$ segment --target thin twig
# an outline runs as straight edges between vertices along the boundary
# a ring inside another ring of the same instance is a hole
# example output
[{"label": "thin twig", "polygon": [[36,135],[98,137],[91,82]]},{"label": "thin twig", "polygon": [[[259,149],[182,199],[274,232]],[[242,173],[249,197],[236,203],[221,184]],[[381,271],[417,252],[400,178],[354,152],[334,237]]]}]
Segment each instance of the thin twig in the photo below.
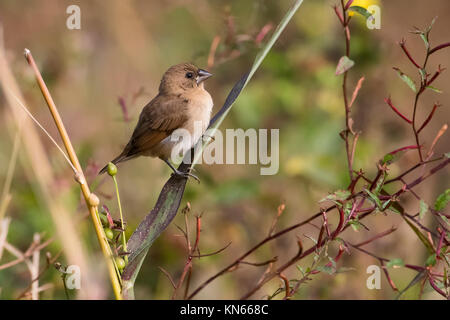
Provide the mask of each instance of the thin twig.
[{"label": "thin twig", "polygon": [[172,285],[175,290],[177,287],[173,279],[168,271],[167,271],[163,268],[159,266],[158,269],[160,269],[160,270],[168,279]]},{"label": "thin twig", "polygon": [[[30,273],[32,282],[31,291],[31,299],[34,300],[39,300],[39,284],[38,280],[34,281],[32,280],[34,279],[38,279],[39,271],[39,264],[40,250],[34,250],[34,251],[32,255],[32,260]],[[33,239],[33,243],[37,244],[37,246],[40,242],[40,235],[36,232]]]}]

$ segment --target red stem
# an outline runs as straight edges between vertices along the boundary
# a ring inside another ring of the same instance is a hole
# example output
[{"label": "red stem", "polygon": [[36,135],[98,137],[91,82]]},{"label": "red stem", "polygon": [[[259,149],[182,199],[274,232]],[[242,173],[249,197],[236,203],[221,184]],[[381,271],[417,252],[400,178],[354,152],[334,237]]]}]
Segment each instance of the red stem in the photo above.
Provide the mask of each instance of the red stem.
[{"label": "red stem", "polygon": [[417,68],[421,69],[421,68],[418,63],[414,60],[407,49],[405,44],[405,40],[403,38],[402,41],[399,42],[399,44],[403,50],[406,55],[409,59]]},{"label": "red stem", "polygon": [[438,69],[434,74],[430,80],[426,83],[426,86],[428,86],[432,84],[436,79],[445,69],[446,68],[442,68],[442,70],[440,65],[439,64]]},{"label": "red stem", "polygon": [[430,55],[435,52],[442,49],[450,46],[450,42],[448,42],[437,46],[429,51],[429,55]]},{"label": "red stem", "polygon": [[434,104],[433,108],[429,115],[422,125],[417,131],[418,135],[420,133],[423,128],[425,128],[425,126],[429,123],[433,116],[435,112],[435,111],[439,105],[439,104],[435,103],[437,104]]},{"label": "red stem", "polygon": [[416,149],[419,147],[416,145],[412,145],[410,146],[406,146],[395,150],[389,153],[391,155],[393,155],[399,152],[406,150],[412,149]]},{"label": "red stem", "polygon": [[345,11],[349,9],[351,5],[354,1],[355,0],[349,0],[346,4],[344,8]]},{"label": "red stem", "polygon": [[343,26],[345,25],[345,22],[343,17],[337,6],[334,6],[334,9],[337,16]]},{"label": "red stem", "polygon": [[390,98],[385,98],[385,102],[392,108],[394,112],[407,122],[410,124],[412,124],[412,120],[409,119],[400,112],[392,103]]},{"label": "red stem", "polygon": [[444,297],[447,298],[446,294],[439,288],[438,288],[433,279],[431,275],[429,275],[428,278],[430,284],[436,292],[437,292]]}]

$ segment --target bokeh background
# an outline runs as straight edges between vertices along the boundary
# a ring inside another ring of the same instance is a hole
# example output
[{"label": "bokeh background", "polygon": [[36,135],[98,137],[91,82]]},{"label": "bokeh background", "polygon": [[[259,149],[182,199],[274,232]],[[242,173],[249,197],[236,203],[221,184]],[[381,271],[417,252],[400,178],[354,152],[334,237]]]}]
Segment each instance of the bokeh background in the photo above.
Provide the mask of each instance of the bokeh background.
[{"label": "bokeh background", "polygon": [[[257,0],[253,1],[227,0],[108,1],[4,0],[0,2],[0,24],[7,57],[28,108],[55,138],[58,134],[23,54],[24,47],[31,50],[59,109],[82,163],[102,203],[108,206],[116,219],[118,215],[113,182],[107,177],[97,178],[95,172],[119,152],[127,141],[142,107],[157,93],[160,77],[168,67],[179,62],[191,61],[215,74],[205,85],[215,101],[214,113],[220,108],[232,86],[249,68],[261,44],[253,40],[263,27],[276,26],[292,1]],[[332,7],[337,1],[306,0],[239,99],[220,128],[280,128],[280,171],[274,176],[260,176],[258,165],[200,165],[196,167],[201,184],[189,180],[182,205],[189,201],[193,214],[202,214],[201,252],[209,253],[233,242],[223,253],[194,261],[191,289],[266,236],[280,203],[286,206],[277,228],[298,222],[318,211],[320,198],[348,184],[344,144],[338,133],[343,129],[344,119],[340,77],[335,76],[336,64],[344,51],[344,38]],[[409,33],[413,26],[424,28],[438,15],[430,40],[435,45],[449,40],[450,4],[447,0],[381,1],[381,30],[368,30],[361,17],[354,17],[352,24],[352,58],[356,63],[349,78],[351,91],[361,75],[367,77],[353,109],[356,130],[362,130],[354,166],[374,174],[377,160],[394,149],[414,143],[410,128],[385,105],[383,98],[390,96],[404,113],[411,114],[413,94],[391,68],[395,65],[416,78],[415,71],[396,42],[405,37],[411,53],[422,61],[425,51],[421,39]],[[55,222],[39,195],[27,158],[20,156],[11,187],[12,200],[6,213],[12,219],[7,241],[25,251],[37,231],[46,239],[55,235]],[[170,172],[164,163],[156,159],[140,158],[119,166],[118,179],[129,235],[152,208]],[[186,246],[176,225],[183,225],[184,219],[180,213],[150,250],[136,284],[136,297],[142,299],[166,299],[171,297],[172,287],[158,267],[162,267],[178,280],[186,260]],[[366,268],[378,261],[353,251],[338,264],[355,270],[335,275],[320,274],[301,287],[296,299],[390,299],[396,297],[383,277],[381,290],[366,289]],[[371,231],[346,231],[345,238],[358,242],[393,226],[400,228],[396,233],[368,246],[370,250],[390,259],[401,258],[408,263],[422,263],[427,255],[417,238],[399,217],[391,213],[386,216],[379,214],[365,222]],[[71,170],[60,154],[44,135],[39,134],[54,171],[53,197],[62,198],[91,255],[100,259],[98,245]],[[219,278],[199,294],[197,298],[236,299],[259,279],[265,267],[242,266],[236,271]],[[423,133],[423,142],[427,147],[450,115],[450,73],[445,73],[435,84],[443,94],[426,93],[419,107],[419,118],[424,119],[436,100],[443,104],[432,122]],[[317,231],[312,225],[288,234],[258,251],[250,260],[263,261],[278,255],[280,264],[296,252],[296,235],[307,245],[313,244],[304,235],[317,237]],[[2,93],[0,97],[0,182],[5,181],[15,133],[10,112]],[[29,284],[29,275],[24,264],[0,271],[0,299],[16,298]],[[415,190],[431,205],[448,185],[449,173],[447,168]],[[41,294],[41,299],[65,299],[59,272],[50,267],[40,281],[54,286]],[[66,7],[75,3],[81,7],[81,30],[67,30]],[[400,267],[390,272],[399,289],[405,287],[415,274]],[[450,52],[444,50],[432,56],[430,70],[450,64]],[[416,162],[417,154],[410,151],[391,170],[392,175]],[[255,299],[271,294],[283,284],[276,278],[256,294]],[[215,37],[220,37],[214,64],[207,66],[210,47]],[[438,143],[435,154],[447,153],[450,141],[448,133]],[[417,202],[405,196],[404,205],[412,212],[418,212]],[[54,254],[62,248],[57,237],[46,250]],[[286,275],[291,278],[300,277],[299,271],[293,268]],[[109,284],[105,281],[102,297],[110,297]],[[418,288],[413,288],[404,297],[417,298]],[[14,259],[4,252],[0,265]],[[426,289],[425,299],[438,297]],[[307,259],[298,264],[305,267],[311,262]],[[58,261],[65,263],[64,253]],[[129,117],[124,117],[123,104]]]}]

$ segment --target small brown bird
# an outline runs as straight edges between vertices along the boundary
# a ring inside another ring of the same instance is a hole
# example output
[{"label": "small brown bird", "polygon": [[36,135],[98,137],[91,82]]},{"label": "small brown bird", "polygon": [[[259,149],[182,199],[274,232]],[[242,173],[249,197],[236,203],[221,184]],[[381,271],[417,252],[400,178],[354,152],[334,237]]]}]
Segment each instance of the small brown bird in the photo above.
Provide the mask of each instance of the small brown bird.
[{"label": "small brown bird", "polygon": [[[189,63],[184,63],[170,67],[164,74],[159,87],[159,93],[142,110],[137,124],[129,141],[120,155],[110,162],[115,164],[129,160],[139,156],[157,157],[166,162],[176,175],[186,178],[190,176],[199,179],[190,173],[179,172],[169,161],[173,149],[178,142],[174,135],[182,129],[190,135],[190,139],[186,139],[178,146],[183,154],[192,148],[202,136],[209,125],[213,102],[211,96],[204,88],[204,81],[213,75],[212,74]],[[107,171],[108,164],[98,173],[101,174]]]}]

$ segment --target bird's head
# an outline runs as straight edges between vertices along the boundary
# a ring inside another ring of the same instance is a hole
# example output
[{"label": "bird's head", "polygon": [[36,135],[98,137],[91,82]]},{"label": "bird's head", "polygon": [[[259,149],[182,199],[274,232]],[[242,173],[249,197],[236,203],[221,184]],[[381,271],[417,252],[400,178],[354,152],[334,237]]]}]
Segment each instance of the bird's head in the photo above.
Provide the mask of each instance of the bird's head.
[{"label": "bird's head", "polygon": [[207,79],[213,75],[205,70],[201,69],[194,65],[189,63],[183,63],[170,67],[164,74],[159,88],[160,92],[171,93],[178,93],[183,91],[188,90],[194,89],[199,87],[203,87],[203,82]]}]

